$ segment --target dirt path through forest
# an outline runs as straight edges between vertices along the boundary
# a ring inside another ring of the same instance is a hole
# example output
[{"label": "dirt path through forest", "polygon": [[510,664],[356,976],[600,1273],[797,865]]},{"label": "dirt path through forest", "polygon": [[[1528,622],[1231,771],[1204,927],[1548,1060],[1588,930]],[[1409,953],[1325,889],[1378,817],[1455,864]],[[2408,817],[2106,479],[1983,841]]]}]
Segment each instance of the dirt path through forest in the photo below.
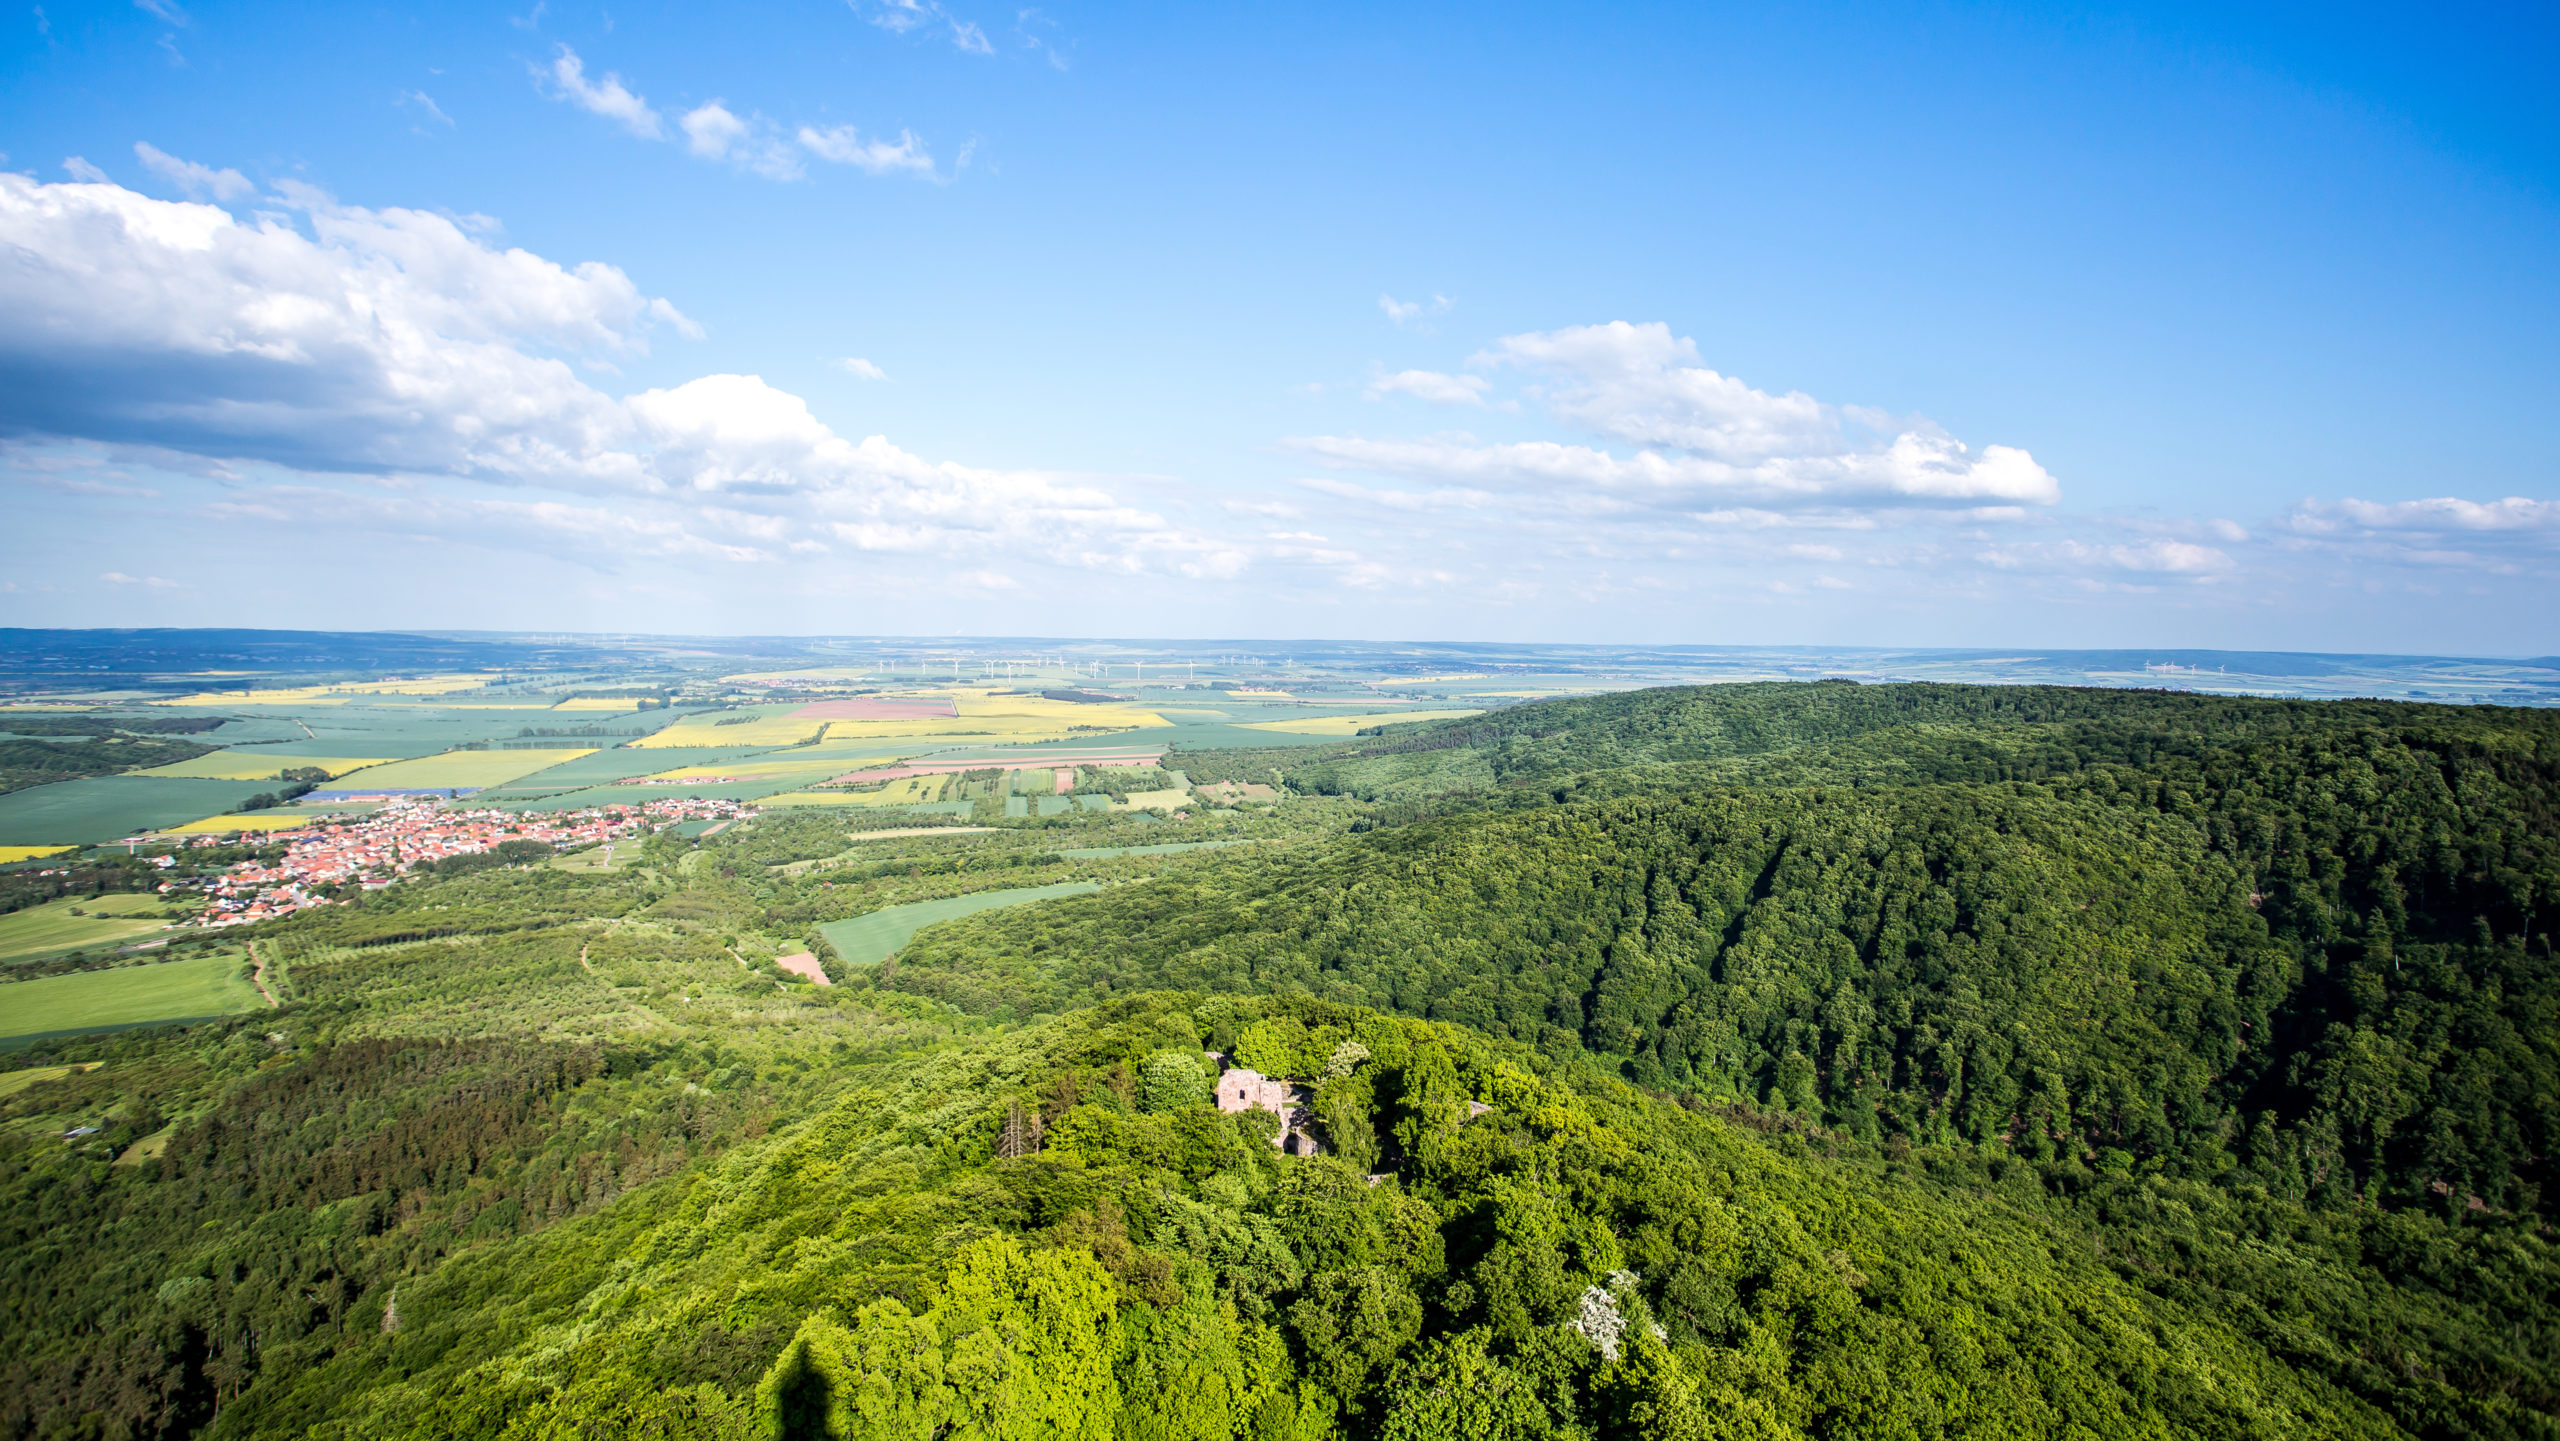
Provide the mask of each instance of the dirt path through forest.
[{"label": "dirt path through forest", "polygon": [[253,983],[271,1009],[280,1007],[280,1002],[266,980],[268,964],[267,957],[260,943],[253,942],[250,947],[254,962],[253,971]]}]

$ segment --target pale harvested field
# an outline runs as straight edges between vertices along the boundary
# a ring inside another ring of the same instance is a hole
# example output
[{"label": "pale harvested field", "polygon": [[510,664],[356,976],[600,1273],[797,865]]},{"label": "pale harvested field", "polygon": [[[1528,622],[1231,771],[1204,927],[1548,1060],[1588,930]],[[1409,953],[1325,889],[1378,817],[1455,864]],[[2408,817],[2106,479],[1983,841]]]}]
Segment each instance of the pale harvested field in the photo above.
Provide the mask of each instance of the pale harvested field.
[{"label": "pale harvested field", "polygon": [[1449,709],[1342,715],[1327,715],[1247,724],[1242,728],[1303,735],[1352,736],[1360,730],[1375,726],[1464,718],[1484,714],[1481,709]]},{"label": "pale harvested field", "polygon": [[366,767],[387,764],[402,757],[353,758],[308,756],[286,752],[251,749],[219,751],[172,764],[132,773],[143,776],[239,780],[250,781],[275,779],[283,769],[320,768],[332,779]]}]

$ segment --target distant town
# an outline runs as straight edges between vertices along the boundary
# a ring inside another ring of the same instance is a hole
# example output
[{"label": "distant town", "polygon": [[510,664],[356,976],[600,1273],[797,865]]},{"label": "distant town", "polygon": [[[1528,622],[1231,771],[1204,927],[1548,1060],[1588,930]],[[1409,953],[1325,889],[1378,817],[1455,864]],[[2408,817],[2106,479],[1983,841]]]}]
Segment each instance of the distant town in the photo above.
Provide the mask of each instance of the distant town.
[{"label": "distant town", "polygon": [[[391,885],[400,875],[452,857],[490,853],[517,842],[561,852],[639,839],[665,826],[691,821],[734,822],[757,812],[730,799],[669,798],[637,806],[611,805],[564,813],[517,813],[492,809],[455,810],[424,799],[399,798],[366,815],[317,820],[308,827],[261,837],[268,844],[282,843],[286,854],[271,862],[247,858],[201,886],[208,902],[196,926],[228,927],[272,919]],[[207,834],[190,840],[194,847],[225,845],[225,837]],[[185,889],[179,882],[163,882],[158,889],[164,896]]]}]

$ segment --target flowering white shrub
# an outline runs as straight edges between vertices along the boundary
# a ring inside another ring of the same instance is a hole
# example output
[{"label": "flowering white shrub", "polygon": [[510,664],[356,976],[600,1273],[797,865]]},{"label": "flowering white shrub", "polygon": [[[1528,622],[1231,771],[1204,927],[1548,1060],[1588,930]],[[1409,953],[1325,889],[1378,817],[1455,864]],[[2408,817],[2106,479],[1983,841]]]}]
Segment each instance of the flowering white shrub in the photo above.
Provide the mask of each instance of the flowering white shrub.
[{"label": "flowering white shrub", "polygon": [[[1607,1286],[1588,1286],[1580,1299],[1575,1319],[1564,1323],[1564,1329],[1578,1333],[1591,1342],[1608,1361],[1619,1360],[1622,1338],[1628,1321],[1620,1306],[1620,1298],[1633,1292],[1639,1280],[1635,1273],[1621,1269],[1610,1272],[1605,1278]],[[1658,1339],[1663,1334],[1659,1326],[1652,1329]]]}]

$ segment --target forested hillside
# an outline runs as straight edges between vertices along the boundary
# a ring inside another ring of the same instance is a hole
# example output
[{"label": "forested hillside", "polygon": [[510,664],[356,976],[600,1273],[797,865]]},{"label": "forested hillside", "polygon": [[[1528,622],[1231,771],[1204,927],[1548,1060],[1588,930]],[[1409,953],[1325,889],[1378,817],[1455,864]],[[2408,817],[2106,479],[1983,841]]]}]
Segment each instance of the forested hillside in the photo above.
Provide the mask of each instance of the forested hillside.
[{"label": "forested hillside", "polygon": [[[1827,685],[1650,692],[1533,706],[1293,751],[1186,753],[1193,776],[1281,783],[1278,808],[1152,824],[1102,815],[854,838],[841,817],[779,813],[699,842],[660,834],[624,869],[466,865],[242,934],[289,1003],[238,1021],[45,1044],[0,1060],[0,1428],[12,1436],[585,1437],[2560,1436],[2560,1264],[2551,1212],[2560,1103],[2560,724],[2543,712],[2221,700],[2172,694]],[[1100,890],[931,924],[876,967],[833,956],[818,928],[902,904],[1068,881]],[[1275,1116],[1213,1109],[1210,1053],[1306,1084],[1318,1157],[1274,1151]],[[816,989],[773,964],[806,945],[840,984]],[[1126,854],[1132,839],[1225,846]]]},{"label": "forested hillside", "polygon": [[202,733],[222,724],[218,719],[191,717],[112,717],[22,715],[0,720],[0,793],[76,778],[171,764],[208,753],[211,747],[166,737]]}]

